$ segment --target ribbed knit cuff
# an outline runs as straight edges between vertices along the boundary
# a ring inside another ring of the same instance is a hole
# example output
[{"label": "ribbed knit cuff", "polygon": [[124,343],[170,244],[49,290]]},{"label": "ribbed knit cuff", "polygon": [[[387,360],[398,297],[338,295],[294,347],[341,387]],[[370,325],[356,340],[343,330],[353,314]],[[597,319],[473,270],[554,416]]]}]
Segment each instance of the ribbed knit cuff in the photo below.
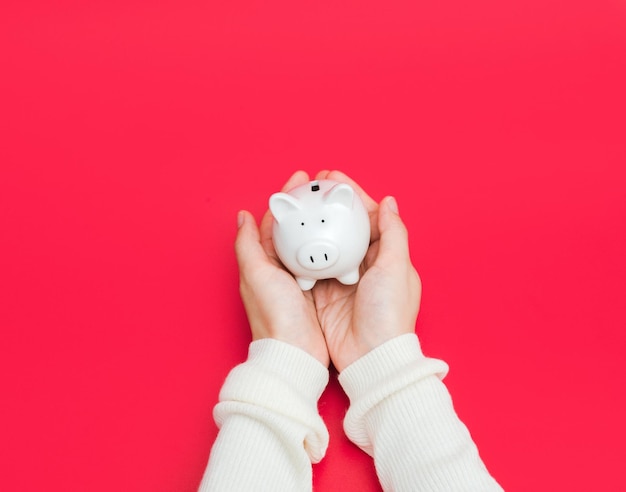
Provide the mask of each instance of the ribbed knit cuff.
[{"label": "ribbed knit cuff", "polygon": [[[339,376],[340,383],[351,401],[357,400],[362,395],[366,393],[373,387],[386,384],[386,381],[396,373],[403,370],[416,361],[426,359],[422,352],[418,337],[414,334],[406,334],[394,338],[377,347],[348,366]],[[441,366],[437,374],[442,380],[447,372],[447,367]]]},{"label": "ribbed knit cuff", "polygon": [[349,438],[370,455],[372,451],[371,441],[366,429],[365,420],[367,413],[385,399],[424,378],[434,375],[443,380],[448,371],[448,365],[441,360],[424,357],[416,334],[406,334],[391,339],[348,366],[339,376],[339,381],[350,400],[350,406],[344,421],[344,429]]},{"label": "ribbed knit cuff", "polygon": [[276,431],[284,434],[286,439],[294,439],[304,443],[307,452],[313,462],[319,461],[325,453],[328,443],[328,432],[318,412],[317,402],[328,382],[330,372],[319,361],[304,351],[284,342],[273,339],[261,339],[250,344],[248,360],[232,369],[223,386],[219,397],[220,403],[214,408],[214,418],[219,428],[231,414],[245,414],[265,423]]},{"label": "ribbed knit cuff", "polygon": [[315,358],[303,350],[287,343],[274,339],[266,338],[252,342],[249,347],[247,363],[254,366],[262,367],[264,371],[270,372],[289,384],[300,393],[309,397],[315,401],[319,399],[329,380],[329,370]]}]

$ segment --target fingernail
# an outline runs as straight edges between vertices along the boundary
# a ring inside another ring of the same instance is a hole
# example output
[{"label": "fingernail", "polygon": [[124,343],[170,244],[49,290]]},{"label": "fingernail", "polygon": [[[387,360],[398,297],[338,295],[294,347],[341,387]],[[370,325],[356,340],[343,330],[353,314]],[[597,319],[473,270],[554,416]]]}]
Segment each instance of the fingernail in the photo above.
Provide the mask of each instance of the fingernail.
[{"label": "fingernail", "polygon": [[392,211],[396,214],[399,214],[399,211],[397,202],[395,198],[393,197],[389,197],[387,204],[387,205],[391,211]]},{"label": "fingernail", "polygon": [[243,224],[244,222],[244,215],[243,211],[239,211],[237,215],[237,225],[239,229]]}]

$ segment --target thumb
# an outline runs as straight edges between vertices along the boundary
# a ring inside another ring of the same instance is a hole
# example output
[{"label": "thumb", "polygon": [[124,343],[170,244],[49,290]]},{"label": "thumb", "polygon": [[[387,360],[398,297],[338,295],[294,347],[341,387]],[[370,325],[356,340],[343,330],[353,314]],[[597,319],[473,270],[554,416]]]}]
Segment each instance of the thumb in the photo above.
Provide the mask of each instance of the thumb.
[{"label": "thumb", "polygon": [[399,260],[410,261],[408,243],[408,232],[398,212],[398,206],[394,197],[389,196],[384,198],[381,202],[378,213],[378,225],[380,233],[380,239],[378,256],[377,261],[392,262]]},{"label": "thumb", "polygon": [[257,264],[261,261],[266,260],[266,255],[260,242],[260,235],[258,227],[254,218],[248,211],[243,210],[238,213],[237,219],[238,221],[238,229],[235,241],[235,252],[240,271],[244,271],[251,266]]}]

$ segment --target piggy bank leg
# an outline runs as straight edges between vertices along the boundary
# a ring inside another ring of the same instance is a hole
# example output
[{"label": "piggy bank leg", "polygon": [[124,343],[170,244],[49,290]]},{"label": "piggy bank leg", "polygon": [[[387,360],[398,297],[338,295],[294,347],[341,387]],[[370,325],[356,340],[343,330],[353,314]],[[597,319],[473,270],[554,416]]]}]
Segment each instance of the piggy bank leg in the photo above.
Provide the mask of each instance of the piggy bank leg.
[{"label": "piggy bank leg", "polygon": [[360,270],[356,269],[348,273],[337,278],[337,280],[343,284],[348,285],[356,284],[358,282],[359,278],[359,271]]},{"label": "piggy bank leg", "polygon": [[316,280],[314,279],[309,278],[305,277],[296,277],[296,280],[301,290],[306,291],[312,289],[316,282]]}]

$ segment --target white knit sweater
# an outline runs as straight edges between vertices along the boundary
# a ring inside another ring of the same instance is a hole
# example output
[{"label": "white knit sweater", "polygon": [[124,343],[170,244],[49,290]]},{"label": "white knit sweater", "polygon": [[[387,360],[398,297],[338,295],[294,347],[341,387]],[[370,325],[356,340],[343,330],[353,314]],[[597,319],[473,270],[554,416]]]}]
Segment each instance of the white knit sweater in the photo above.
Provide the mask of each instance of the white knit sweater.
[{"label": "white knit sweater", "polygon": [[[347,436],[373,458],[382,487],[385,491],[435,492],[475,491],[486,492],[503,491],[486,469],[467,429],[455,413],[450,396],[442,380],[448,369],[446,363],[422,355],[417,335],[409,334],[394,338],[357,360],[340,374],[339,380],[351,401],[344,423]],[[262,339],[250,344],[248,360],[231,371],[220,393],[220,401],[214,409],[215,420],[220,430],[213,447],[199,492],[248,492],[252,491],[291,492],[312,490],[312,464],[323,459],[328,443],[328,432],[317,410],[317,402],[328,381],[328,370],[315,359],[300,349],[274,339]]]}]

